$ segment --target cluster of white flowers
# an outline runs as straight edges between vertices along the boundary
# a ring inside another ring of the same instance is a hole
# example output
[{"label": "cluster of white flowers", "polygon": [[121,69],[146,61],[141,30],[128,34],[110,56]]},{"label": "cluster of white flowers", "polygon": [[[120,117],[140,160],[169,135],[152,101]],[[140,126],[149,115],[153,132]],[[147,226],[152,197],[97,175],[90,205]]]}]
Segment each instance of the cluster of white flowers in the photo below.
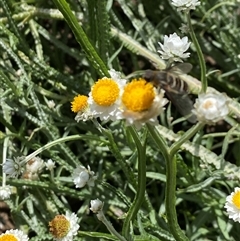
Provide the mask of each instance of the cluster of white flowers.
[{"label": "cluster of white flowers", "polygon": [[53,162],[50,158],[45,164],[42,159],[38,157],[34,157],[26,163],[24,162],[25,157],[21,156],[23,157],[18,157],[11,159],[7,159],[3,164],[3,171],[6,175],[7,177],[14,178],[18,178],[20,175],[22,179],[36,180],[40,177],[39,176],[45,165],[47,169],[52,170],[55,166],[55,162]]},{"label": "cluster of white flowers", "polygon": [[162,111],[163,107],[168,101],[163,96],[163,91],[159,91],[150,83],[143,79],[134,80],[128,84],[126,79],[121,78],[120,73],[110,69],[109,73],[111,78],[104,77],[104,78],[98,80],[92,87],[88,97],[80,95],[76,96],[72,102],[72,111],[78,114],[75,119],[78,121],[81,120],[85,121],[90,118],[99,118],[104,121],[112,120],[112,121],[124,119],[127,125],[135,125],[138,129],[147,122],[154,124],[158,124],[157,117]]}]

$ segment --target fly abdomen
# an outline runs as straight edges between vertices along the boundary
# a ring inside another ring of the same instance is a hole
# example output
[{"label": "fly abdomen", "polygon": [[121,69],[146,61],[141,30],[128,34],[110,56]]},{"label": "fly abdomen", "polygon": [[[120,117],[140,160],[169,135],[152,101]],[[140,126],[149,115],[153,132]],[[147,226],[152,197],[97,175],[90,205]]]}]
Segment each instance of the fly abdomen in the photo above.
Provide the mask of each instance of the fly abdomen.
[{"label": "fly abdomen", "polygon": [[188,87],[187,83],[186,83],[178,77],[170,73],[167,73],[166,80],[167,83],[170,87],[171,88],[176,91],[180,93],[186,93],[188,91]]}]

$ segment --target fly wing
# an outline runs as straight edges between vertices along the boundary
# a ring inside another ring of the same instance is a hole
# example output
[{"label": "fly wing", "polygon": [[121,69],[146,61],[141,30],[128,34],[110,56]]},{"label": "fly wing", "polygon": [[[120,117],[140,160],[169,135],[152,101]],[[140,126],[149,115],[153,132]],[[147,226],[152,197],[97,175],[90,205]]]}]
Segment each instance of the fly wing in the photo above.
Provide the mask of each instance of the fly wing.
[{"label": "fly wing", "polygon": [[185,74],[189,73],[192,69],[193,65],[192,67],[192,64],[188,63],[179,63],[169,68],[168,70],[173,73],[179,75]]},{"label": "fly wing", "polygon": [[192,101],[187,94],[188,93],[184,94],[170,91],[166,91],[166,94],[171,101],[175,106],[181,115],[187,117],[187,120],[191,123],[196,123],[197,119],[195,115],[192,112],[193,107],[193,103]]}]

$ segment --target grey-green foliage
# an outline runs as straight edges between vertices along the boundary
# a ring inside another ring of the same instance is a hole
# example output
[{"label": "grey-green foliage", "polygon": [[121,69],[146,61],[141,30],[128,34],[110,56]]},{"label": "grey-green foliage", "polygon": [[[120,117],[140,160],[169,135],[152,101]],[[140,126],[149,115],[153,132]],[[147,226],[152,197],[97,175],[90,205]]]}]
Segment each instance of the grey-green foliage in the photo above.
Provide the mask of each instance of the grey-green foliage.
[{"label": "grey-green foliage", "polygon": [[[56,214],[71,210],[79,214],[81,221],[81,229],[78,240],[116,240],[99,222],[96,218],[88,214],[88,205],[91,199],[99,198],[104,201],[104,209],[114,225],[120,231],[127,211],[133,200],[136,188],[137,158],[135,143],[130,138],[122,123],[104,123],[106,129],[105,133],[98,129],[90,122],[75,122],[74,115],[70,110],[70,102],[76,94],[87,94],[93,82],[97,80],[98,74],[86,57],[63,18],[51,1],[33,1],[29,3],[2,0],[0,4],[1,9],[0,14],[0,101],[1,145],[6,137],[10,138],[7,156],[11,157],[29,154],[48,143],[63,137],[81,133],[88,136],[103,137],[92,139],[82,139],[72,142],[58,144],[40,155],[45,160],[51,158],[56,162],[55,179],[51,179],[48,171],[44,169],[38,181],[8,179],[8,183],[16,187],[16,193],[12,195],[8,203],[12,211],[16,227],[23,224],[37,235],[30,240],[51,240],[48,230],[48,223]],[[208,127],[203,131],[209,132],[211,139],[200,138],[198,142],[190,141],[183,144],[178,155],[177,198],[177,209],[181,226],[191,240],[238,240],[237,225],[229,221],[223,210],[225,198],[239,182],[239,168],[236,156],[236,150],[239,145],[239,126],[224,139],[213,132],[226,132],[231,128],[227,125]],[[150,1],[146,0],[134,1],[123,0],[115,1],[67,1],[105,65],[110,62],[126,75],[138,70],[152,67],[151,63],[156,61],[160,68],[164,68],[164,63],[155,52],[164,35],[176,32],[180,34],[179,28],[184,17],[171,6],[167,0]],[[230,98],[239,94],[239,47],[238,14],[231,13],[238,10],[236,2],[222,4],[214,8],[219,1],[201,1],[201,6],[191,13],[195,31],[207,61],[208,70],[220,69],[222,72],[209,75],[210,85],[220,91],[224,90]],[[165,182],[165,162],[152,140],[147,138],[147,192],[141,209],[133,223],[133,232],[141,234],[136,236],[136,240],[173,240],[168,230],[165,218],[164,192]],[[90,165],[92,170],[98,173],[98,180],[94,188],[76,189],[71,180],[71,172],[79,164]],[[158,131],[170,143],[178,140],[179,135],[163,126],[159,126]],[[190,61],[194,66],[192,74],[199,80],[200,71],[197,62],[197,56],[193,46]],[[174,127],[177,131],[187,129],[189,125],[185,122]],[[231,110],[239,113],[239,105],[236,99]],[[49,100],[54,100],[55,106],[52,110],[48,105]],[[231,154],[232,149],[235,155]]]}]

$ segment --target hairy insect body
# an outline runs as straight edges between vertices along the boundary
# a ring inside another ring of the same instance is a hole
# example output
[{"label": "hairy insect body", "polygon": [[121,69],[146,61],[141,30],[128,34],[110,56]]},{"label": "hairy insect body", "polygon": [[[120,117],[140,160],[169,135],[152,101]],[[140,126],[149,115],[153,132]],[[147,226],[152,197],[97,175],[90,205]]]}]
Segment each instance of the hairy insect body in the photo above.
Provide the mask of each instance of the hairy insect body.
[{"label": "hairy insect body", "polygon": [[152,82],[156,87],[160,87],[166,91],[166,94],[171,101],[176,107],[179,112],[184,116],[189,116],[188,119],[189,122],[194,123],[196,122],[196,117],[197,116],[191,115],[191,111],[193,108],[193,104],[191,99],[189,98],[188,93],[188,87],[187,83],[182,80],[178,75],[179,74],[172,73],[170,68],[170,70],[146,70],[144,76],[143,74],[143,78],[150,82]]}]

